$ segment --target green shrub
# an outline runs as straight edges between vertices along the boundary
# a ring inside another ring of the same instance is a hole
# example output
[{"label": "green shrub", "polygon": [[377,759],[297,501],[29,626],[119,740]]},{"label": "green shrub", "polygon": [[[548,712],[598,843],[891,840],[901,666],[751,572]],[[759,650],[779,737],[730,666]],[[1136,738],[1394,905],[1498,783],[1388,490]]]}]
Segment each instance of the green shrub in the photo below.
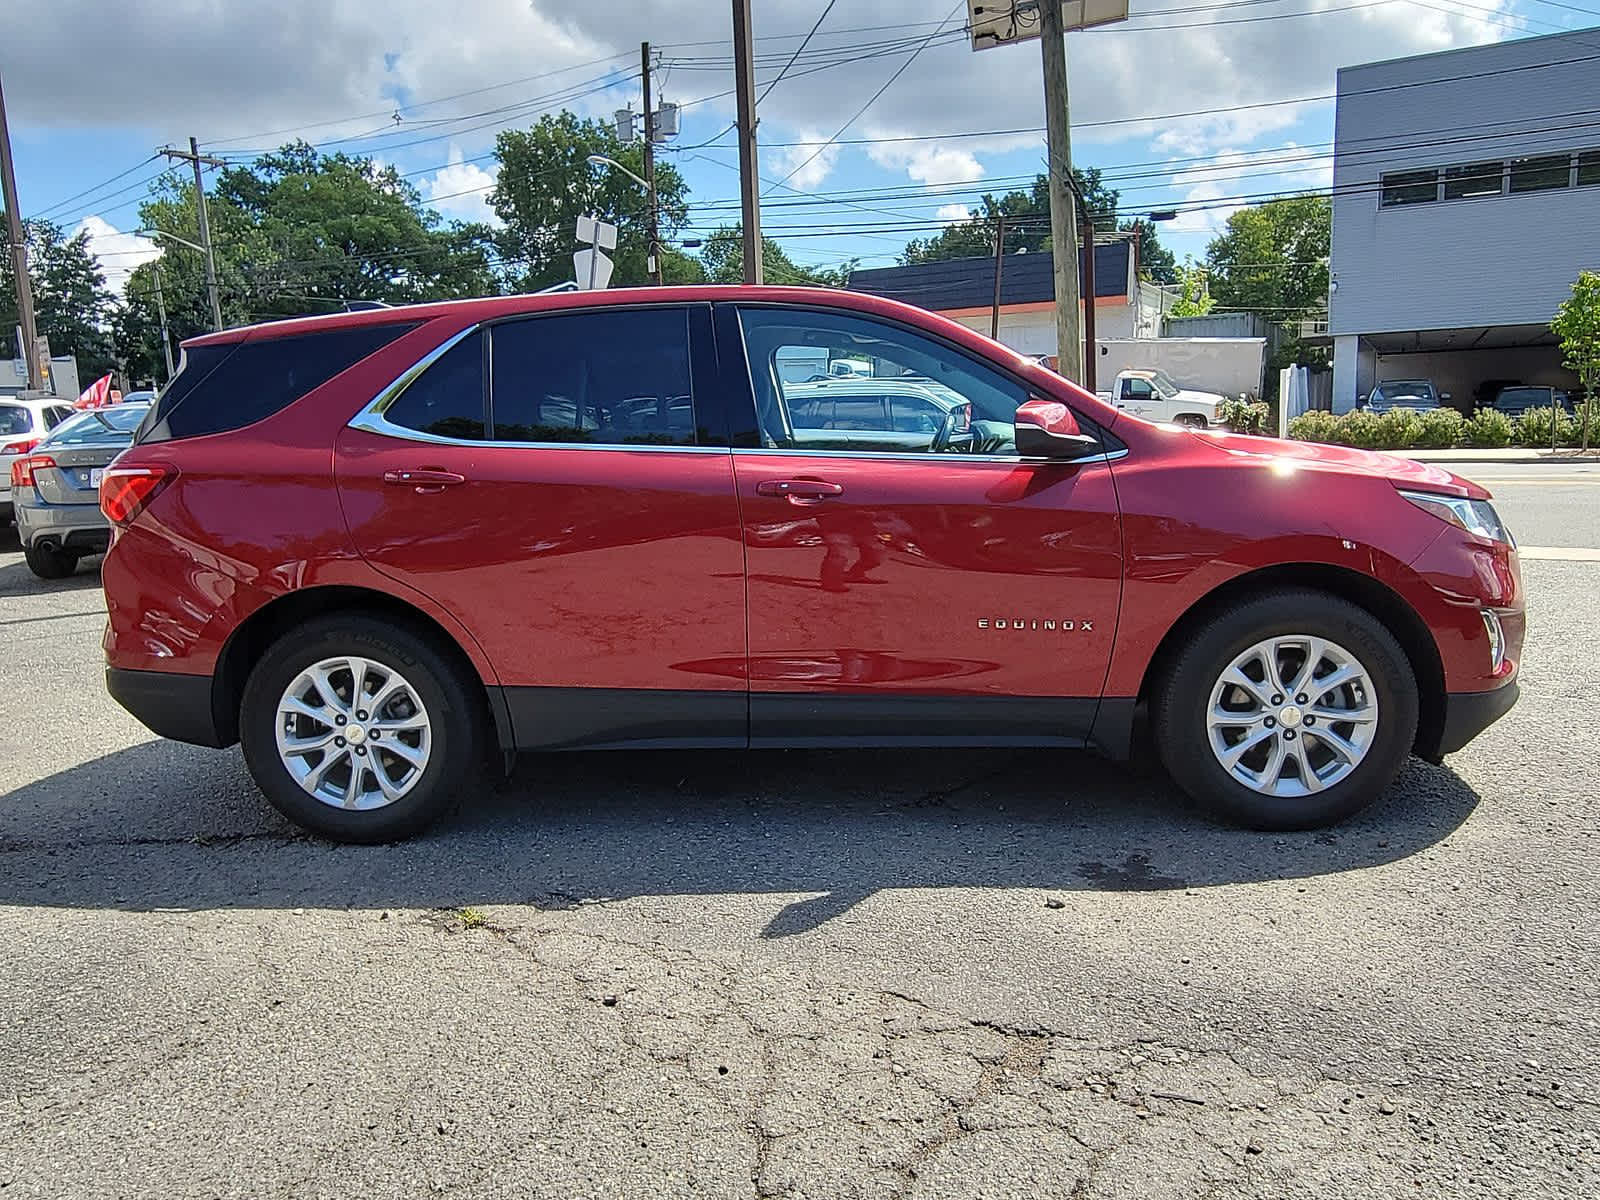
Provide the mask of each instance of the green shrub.
[{"label": "green shrub", "polygon": [[1460,412],[1452,408],[1439,408],[1421,414],[1418,424],[1417,438],[1413,444],[1418,447],[1442,449],[1454,447],[1462,440],[1466,423]]},{"label": "green shrub", "polygon": [[1563,445],[1574,444],[1578,431],[1578,423],[1561,409],[1548,407],[1539,407],[1526,410],[1516,421],[1516,439],[1520,445],[1533,448],[1552,446],[1552,418],[1556,424],[1556,442]]},{"label": "green shrub", "polygon": [[1375,448],[1389,450],[1412,448],[1418,444],[1422,428],[1422,415],[1415,410],[1407,408],[1396,408],[1379,415],[1379,441]]},{"label": "green shrub", "polygon": [[1504,413],[1491,409],[1481,409],[1465,422],[1463,444],[1474,447],[1500,448],[1509,446],[1517,432],[1510,418]]},{"label": "green shrub", "polygon": [[1292,419],[1289,423],[1287,432],[1290,438],[1304,441],[1328,443],[1337,441],[1341,426],[1341,419],[1333,413],[1325,410],[1311,410]]},{"label": "green shrub", "polygon": [[1253,402],[1241,398],[1223,400],[1216,411],[1219,424],[1235,432],[1257,435],[1264,435],[1267,431],[1270,414],[1268,406],[1260,401]]},{"label": "green shrub", "polygon": [[1600,442],[1600,401],[1593,402],[1586,411],[1586,405],[1580,401],[1576,403],[1576,413],[1568,416],[1561,434],[1562,444],[1568,446],[1579,446],[1584,444],[1583,429],[1586,420],[1589,428],[1588,446],[1593,447]]},{"label": "green shrub", "polygon": [[1364,408],[1342,415],[1334,441],[1340,444],[1363,449],[1383,449],[1384,432],[1381,417]]}]

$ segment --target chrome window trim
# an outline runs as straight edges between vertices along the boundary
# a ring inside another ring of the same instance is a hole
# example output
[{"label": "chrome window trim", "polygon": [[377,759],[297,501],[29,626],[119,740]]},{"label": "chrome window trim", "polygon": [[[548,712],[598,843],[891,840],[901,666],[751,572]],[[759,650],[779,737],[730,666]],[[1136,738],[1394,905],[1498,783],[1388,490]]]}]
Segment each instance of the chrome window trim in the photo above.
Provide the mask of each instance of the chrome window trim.
[{"label": "chrome window trim", "polygon": [[907,452],[762,448],[739,447],[732,450],[735,456],[745,455],[859,459],[937,463],[941,465],[982,464],[1086,466],[1105,464],[1127,457],[1130,452],[1125,448],[1079,459],[1061,459],[1007,455],[934,454],[927,452]]},{"label": "chrome window trim", "polygon": [[[565,450],[620,450],[634,452],[663,452],[725,455],[731,452],[729,447],[664,445],[643,443],[534,442],[457,438],[438,435],[398,425],[387,420],[383,414],[422,373],[457,344],[493,322],[477,322],[460,330],[414,363],[387,385],[346,424],[348,428],[402,440],[437,445],[484,449],[490,448]],[[660,305],[654,307],[681,307],[673,305]]]}]

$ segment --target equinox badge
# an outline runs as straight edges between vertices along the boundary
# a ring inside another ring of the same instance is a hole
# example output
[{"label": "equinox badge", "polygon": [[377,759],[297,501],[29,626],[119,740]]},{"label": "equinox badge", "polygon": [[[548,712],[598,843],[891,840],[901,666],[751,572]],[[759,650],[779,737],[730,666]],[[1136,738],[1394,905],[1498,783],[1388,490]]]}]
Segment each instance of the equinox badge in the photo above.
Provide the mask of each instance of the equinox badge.
[{"label": "equinox badge", "polygon": [[977,627],[981,629],[1051,631],[1093,631],[1093,622],[1089,620],[1049,620],[1014,618],[977,618]]}]

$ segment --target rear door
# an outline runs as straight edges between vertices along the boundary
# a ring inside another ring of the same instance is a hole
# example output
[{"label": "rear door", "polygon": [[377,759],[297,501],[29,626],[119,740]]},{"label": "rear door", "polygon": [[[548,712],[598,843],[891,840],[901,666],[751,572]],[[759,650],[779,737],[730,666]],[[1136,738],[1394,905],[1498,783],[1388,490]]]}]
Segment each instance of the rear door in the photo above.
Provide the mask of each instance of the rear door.
[{"label": "rear door", "polygon": [[[734,424],[734,458],[748,568],[751,744],[1081,744],[1089,736],[1103,686],[1118,615],[1122,568],[1120,523],[1108,457],[1075,464],[1024,460],[1014,453],[1014,414],[1029,390],[995,365],[909,327],[839,310],[719,305],[717,328],[723,365],[734,364],[747,407]],[[917,448],[892,451],[845,442],[830,450],[795,437],[779,362],[809,347],[871,360],[880,374],[932,380],[969,409],[970,427],[961,438],[921,437]]]},{"label": "rear door", "polygon": [[518,744],[526,748],[613,744],[744,745],[747,731],[743,562],[731,460],[716,394],[708,307],[675,305],[552,312],[466,330],[410,381],[381,395],[339,438],[336,473],[356,546],[377,569],[431,597],[473,633],[505,687]]}]

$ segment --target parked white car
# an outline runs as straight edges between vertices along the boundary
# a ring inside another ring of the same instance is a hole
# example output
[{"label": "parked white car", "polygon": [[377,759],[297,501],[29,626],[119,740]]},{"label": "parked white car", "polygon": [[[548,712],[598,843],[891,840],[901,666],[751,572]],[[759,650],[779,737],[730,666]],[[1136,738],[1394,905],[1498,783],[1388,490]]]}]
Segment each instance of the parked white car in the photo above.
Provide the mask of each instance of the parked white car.
[{"label": "parked white car", "polygon": [[1127,370],[1116,375],[1111,391],[1098,393],[1102,398],[1133,415],[1149,421],[1185,424],[1202,428],[1217,425],[1217,411],[1224,398],[1219,394],[1183,389],[1160,370]]},{"label": "parked white car", "polygon": [[58,397],[39,399],[20,399],[14,396],[0,395],[0,524],[13,518],[13,506],[10,481],[11,464],[21,455],[31,451],[46,434],[64,419],[74,414],[71,403]]}]

